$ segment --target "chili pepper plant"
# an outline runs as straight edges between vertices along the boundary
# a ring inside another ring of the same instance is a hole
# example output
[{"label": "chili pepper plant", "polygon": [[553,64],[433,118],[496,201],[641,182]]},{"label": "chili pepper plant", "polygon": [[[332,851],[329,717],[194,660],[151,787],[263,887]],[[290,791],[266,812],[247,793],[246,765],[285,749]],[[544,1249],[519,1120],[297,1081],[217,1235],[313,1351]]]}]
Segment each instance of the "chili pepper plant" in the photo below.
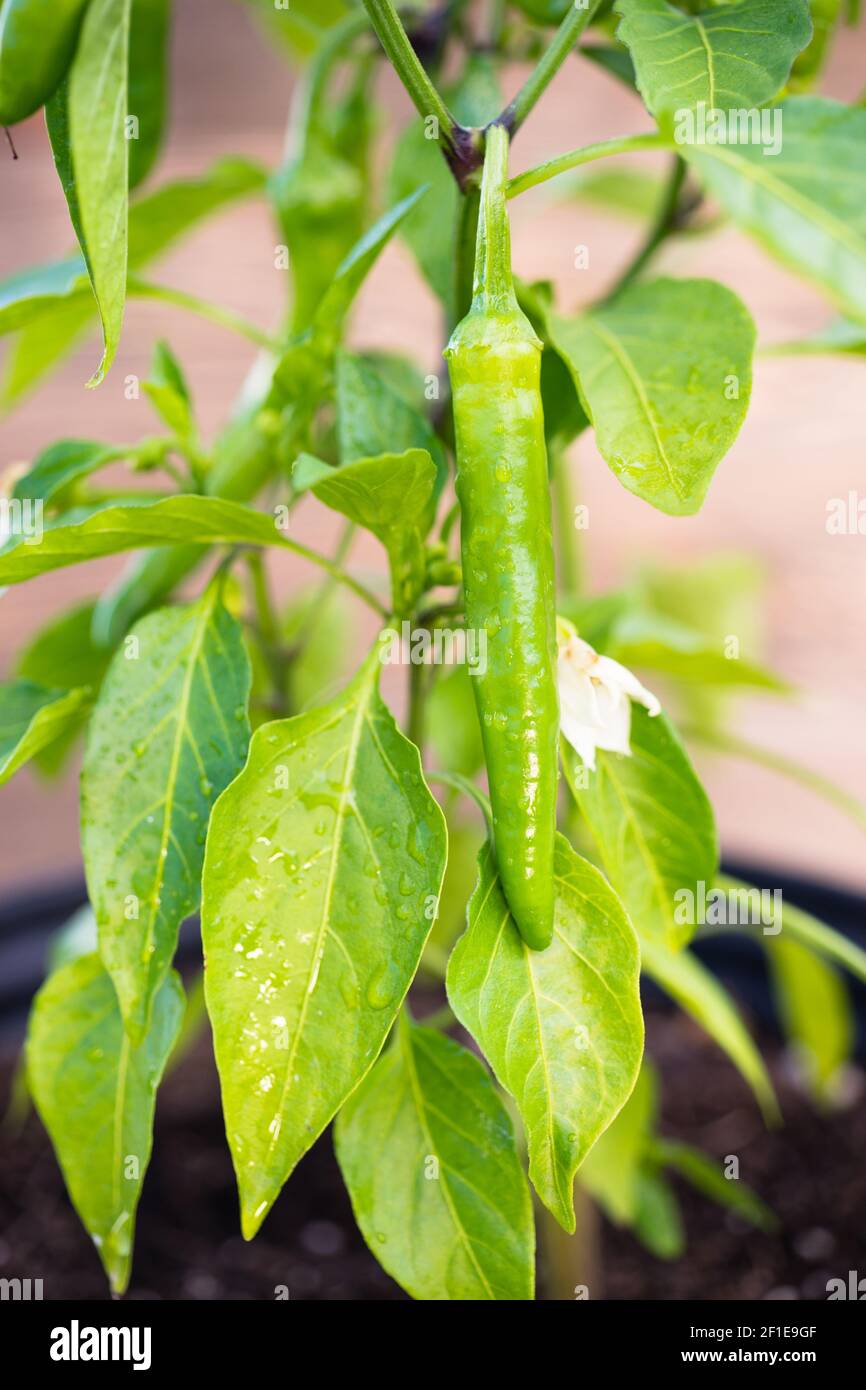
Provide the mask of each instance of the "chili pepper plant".
[{"label": "chili pepper plant", "polygon": [[[181,361],[159,340],[145,384],[156,432],[128,444],[64,438],[7,472],[0,584],[10,586],[103,556],[130,557],[113,585],[55,616],[28,641],[0,695],[0,780],[32,762],[48,777],[63,774],[81,739],[81,840],[90,906],[60,938],[30,1018],[25,1077],[76,1206],[116,1293],[126,1289],[159,1083],[170,1057],[198,1027],[211,1027],[244,1237],[253,1240],[295,1167],[329,1126],[360,1231],[385,1270],[417,1300],[533,1299],[536,1209],[573,1232],[576,1201],[592,1199],[664,1257],[682,1248],[672,1169],[759,1226],[773,1224],[770,1208],[717,1160],[657,1135],[657,1076],[644,1058],[641,971],[698,1021],[742,1072],[769,1123],[778,1116],[767,1068],[734,1002],[689,946],[714,924],[748,931],[764,945],[815,1102],[830,1105],[851,1042],[838,964],[866,978],[866,958],[832,930],[787,905],[768,931],[751,886],[722,877],[713,811],[689,755],[693,743],[772,762],[864,822],[864,813],[815,770],[742,743],[730,728],[730,696],[746,689],[780,699],[787,686],[752,653],[725,649],[755,597],[748,563],[710,560],[688,572],[659,565],[604,595],[587,589],[567,448],[591,430],[599,460],[637,500],[690,523],[748,412],[756,331],[747,307],[721,281],[657,276],[658,249],[727,218],[822,291],[840,315],[797,351],[862,352],[866,343],[866,112],[816,93],[841,6],[795,0],[736,0],[706,9],[654,0],[421,5],[323,0],[251,6],[296,70],[285,157],[276,169],[227,155],[192,179],[160,181],[169,0],[6,1],[0,14],[0,119],[12,126],[41,108],[79,250],[0,286],[7,411],[97,325],[103,341],[89,387],[110,373],[129,295],[183,308],[255,342],[260,356],[217,438],[204,438]],[[646,209],[642,243],[602,297],[576,311],[512,265],[509,224],[512,202],[537,185],[566,186],[577,227],[585,198]],[[276,334],[155,277],[153,262],[204,218],[253,196],[268,199],[290,290]],[[432,377],[402,353],[366,350],[347,335],[353,300],[393,237],[403,238],[441,309],[443,370]],[[641,96],[652,128],[573,149],[580,122],[537,168],[520,164],[520,132],[559,69],[594,62]],[[394,144],[377,113],[377,83],[390,65],[413,106]],[[181,924],[200,913],[203,981],[182,983],[173,965]],[[303,536],[311,505],[340,514],[337,552],[320,553]],[[315,578],[288,593],[274,583],[271,558],[288,552]],[[382,544],[377,577],[353,569],[352,544],[364,529]],[[398,664],[407,699],[399,722],[378,688],[385,665]],[[352,668],[352,630],[370,609],[379,635]],[[506,63],[523,62],[526,80],[510,98],[500,90]],[[631,164],[580,169],[627,152]],[[806,1007],[820,984],[827,1008]]]}]

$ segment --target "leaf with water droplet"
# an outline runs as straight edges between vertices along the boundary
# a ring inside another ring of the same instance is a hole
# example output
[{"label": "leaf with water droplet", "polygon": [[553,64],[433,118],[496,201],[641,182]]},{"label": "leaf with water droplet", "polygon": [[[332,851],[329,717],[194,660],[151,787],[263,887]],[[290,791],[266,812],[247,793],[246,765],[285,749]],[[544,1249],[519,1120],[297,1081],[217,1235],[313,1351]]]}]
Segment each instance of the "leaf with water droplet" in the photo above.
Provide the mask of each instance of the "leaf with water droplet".
[{"label": "leaf with water droplet", "polygon": [[607,1128],[628,1098],[637,1077],[643,1049],[643,1026],[639,990],[639,953],[636,935],[621,903],[599,870],[580,857],[560,834],[556,841],[555,876],[556,891],[554,937],[543,952],[528,948],[511,917],[497,876],[492,848],[486,843],[479,858],[479,881],[469,906],[468,929],[455,946],[447,970],[448,999],[461,1024],[472,1034],[504,1088],[514,1097],[526,1129],[530,1177],[542,1201],[566,1230],[574,1231],[573,1189],[575,1172],[599,1135]]},{"label": "leaf with water droplet", "polygon": [[81,778],[82,844],[90,898],[97,919],[100,953],[113,979],[132,1041],[141,1039],[153,996],[171,963],[181,922],[198,908],[206,825],[214,793],[226,787],[244,762],[249,727],[233,717],[234,710],[248,699],[250,675],[241,629],[222,604],[215,584],[195,604],[156,611],[142,619],[132,631],[138,645],[120,647],[106,676],[91,720]]},{"label": "leaf with water droplet", "polygon": [[732,291],[714,281],[661,279],[628,287],[612,301],[574,318],[552,316],[551,325],[555,345],[570,369],[594,429],[598,450],[622,485],[663,512],[688,516],[700,508],[716,467],[735,440],[745,417],[750,399],[755,326],[745,306]]},{"label": "leaf with water droplet", "polygon": [[[350,685],[330,704],[290,719],[263,726],[253,735],[246,769],[217,801],[211,817],[203,877],[202,930],[207,957],[206,998],[213,1029],[227,1133],[239,1184],[244,1235],[253,1236],[292,1170],[376,1059],[416,970],[431,924],[424,907],[440,890],[447,853],[443,815],[422,780],[418,750],[404,738],[378,694],[379,659],[376,647]],[[290,851],[304,867],[303,887],[274,860],[274,851]],[[243,924],[249,925],[247,955],[243,978],[238,978],[234,943]],[[273,796],[275,765],[288,768],[287,788]],[[282,1046],[275,1046],[271,1024],[275,1014],[286,1020]],[[410,823],[417,826],[414,855],[408,850]],[[260,1087],[264,1075],[276,1078],[266,1091]]]},{"label": "leaf with water droplet", "polygon": [[150,1155],[156,1089],[179,1032],[184,1012],[184,994],[179,978],[173,973],[164,979],[156,995],[148,1031],[139,1046],[133,1046],[124,1029],[113,984],[96,953],[76,959],[52,973],[36,997],[30,1020],[27,1047],[27,1068],[33,1099],[54,1145],[74,1207],[94,1241],[115,1292],[123,1292],[129,1279],[136,1209]]},{"label": "leaf with water droplet", "polygon": [[414,1024],[402,1015],[395,1041],[344,1106],[335,1125],[335,1149],[362,1235],[381,1264],[416,1300],[523,1301],[532,1300],[534,1283],[534,1233],[530,1193],[517,1151],[511,1120],[483,1065],[466,1049],[432,1029]]}]

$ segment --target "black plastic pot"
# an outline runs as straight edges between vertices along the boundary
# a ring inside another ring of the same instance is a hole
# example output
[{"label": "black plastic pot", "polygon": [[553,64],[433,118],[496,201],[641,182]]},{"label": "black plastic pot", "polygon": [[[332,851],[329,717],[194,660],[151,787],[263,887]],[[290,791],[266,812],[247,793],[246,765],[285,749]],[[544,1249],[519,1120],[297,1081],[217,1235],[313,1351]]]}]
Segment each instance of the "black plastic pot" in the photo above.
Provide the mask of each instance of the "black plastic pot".
[{"label": "black plastic pot", "polygon": [[[83,879],[69,879],[14,894],[0,908],[0,1038],[11,1038],[22,1032],[31,998],[44,977],[46,960],[53,933],[87,900]],[[727,862],[725,871],[758,887],[781,890],[783,898],[836,929],[866,950],[866,898],[810,880],[747,863]],[[762,1024],[780,1031],[759,939],[733,933],[714,936],[696,945],[696,954]],[[857,1020],[857,1057],[866,1062],[866,985],[846,975]],[[178,960],[181,967],[194,965],[199,956],[197,922],[189,921],[181,932]],[[654,1006],[669,1007],[668,999],[648,981],[645,985],[646,1001]]]}]

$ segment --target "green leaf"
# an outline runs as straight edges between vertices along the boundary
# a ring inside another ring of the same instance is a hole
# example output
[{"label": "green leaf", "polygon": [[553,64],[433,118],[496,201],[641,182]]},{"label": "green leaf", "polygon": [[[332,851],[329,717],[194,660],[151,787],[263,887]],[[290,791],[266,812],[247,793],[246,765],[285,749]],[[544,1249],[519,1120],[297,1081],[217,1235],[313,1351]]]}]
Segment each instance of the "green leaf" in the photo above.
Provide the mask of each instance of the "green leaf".
[{"label": "green leaf", "polygon": [[314,335],[336,348],[345,316],[360,287],[386,244],[427,192],[426,187],[420,187],[383,214],[356,244],[339,267],[331,284],[324,294],[314,315],[313,326]]},{"label": "green leaf", "polygon": [[16,483],[12,495],[19,499],[37,499],[47,504],[70,483],[88,476],[99,469],[125,456],[127,451],[95,441],[75,439],[63,439],[51,445],[39,455],[30,468]]},{"label": "green leaf", "polygon": [[866,129],[866,111],[818,97],[791,97],[781,104],[784,137],[779,154],[767,159],[760,144],[682,145],[682,154],[695,165],[706,185],[732,218],[783,262],[818,285],[849,315],[866,323],[866,162],[862,158]]},{"label": "green leaf", "polygon": [[131,0],[129,48],[128,113],[139,121],[135,138],[130,140],[129,157],[129,189],[134,189],[144,180],[154,164],[162,142],[167,107],[168,45],[170,21],[170,0]]},{"label": "green leaf", "polygon": [[249,733],[246,710],[250,675],[240,627],[221,605],[215,584],[193,605],[157,611],[141,620],[114,657],[91,720],[81,778],[81,839],[89,896],[97,919],[101,956],[113,980],[129,1035],[137,1043],[146,1028],[151,1002],[173,959],[180,923],[198,908],[206,827],[212,803],[242,765]]},{"label": "green leaf", "polygon": [[728,994],[709,971],[687,950],[674,953],[656,942],[645,939],[641,943],[642,968],[652,978],[696,1020],[727,1054],[753,1090],[766,1120],[775,1123],[779,1117],[778,1107],[770,1079],[761,1056]]},{"label": "green leaf", "polygon": [[275,517],[221,498],[191,495],[169,497],[154,503],[146,501],[107,506],[96,510],[77,509],[45,522],[42,541],[34,544],[17,537],[0,550],[0,584],[13,584],[68,565],[144,547],[187,545],[192,548],[219,544],[282,545],[295,550],[297,544],[283,537],[276,524]]},{"label": "green leaf", "polygon": [[767,355],[813,355],[836,354],[862,356],[866,355],[866,326],[841,317],[834,317],[823,330],[807,338],[771,344],[763,350]]},{"label": "green leaf", "polygon": [[649,111],[656,117],[696,108],[701,102],[710,110],[733,110],[759,107],[772,100],[786,83],[795,58],[811,39],[812,27],[806,0],[744,0],[735,4],[723,4],[691,16],[662,0],[619,0],[615,8],[622,17],[616,36],[628,47],[635,67],[638,88]]},{"label": "green leaf", "polygon": [[[7,354],[0,394],[0,404],[7,409],[69,352],[93,319],[95,303],[83,259],[77,255],[62,262],[20,273],[0,285],[0,332],[21,329]],[[262,167],[244,158],[228,157],[217,161],[200,177],[171,182],[134,202],[129,209],[128,247],[129,269],[139,269],[164,251],[207,216],[236,200],[263,191],[267,172]]]},{"label": "green leaf", "polygon": [[478,824],[457,819],[449,812],[446,817],[448,825],[448,857],[445,875],[432,929],[425,952],[425,962],[438,975],[444,977],[449,955],[456,939],[465,929],[468,904],[476,885],[478,857],[484,841],[484,833]]},{"label": "green leaf", "polygon": [[361,1232],[380,1263],[416,1300],[527,1301],[534,1297],[534,1228],[529,1190],[516,1150],[511,1121],[482,1064],[469,1052],[435,1030],[413,1024],[402,1014],[395,1041],[344,1106],[334,1127],[337,1156]]},{"label": "green leaf", "polygon": [[722,642],[711,643],[703,634],[660,614],[633,607],[615,624],[606,652],[627,667],[645,667],[685,681],[724,686],[749,687],[781,694],[791,691],[786,682],[764,667],[741,657],[726,657]]},{"label": "green leaf", "polygon": [[28,680],[17,680],[0,686],[0,785],[6,782],[26,763],[78,723],[91,698],[89,689],[66,690],[47,688]]},{"label": "green leaf", "polygon": [[652,718],[641,706],[632,705],[631,756],[598,750],[596,771],[584,766],[578,755],[563,741],[563,763],[571,790],[598,847],[604,871],[626,907],[639,933],[678,950],[694,933],[694,925],[679,920],[677,891],[713,882],[719,861],[713,810],[674,728],[663,713]]},{"label": "green leaf", "polygon": [[776,1230],[778,1223],[772,1211],[747,1185],[736,1179],[726,1178],[718,1163],[699,1150],[683,1142],[662,1138],[653,1141],[652,1152],[656,1160],[679,1173],[689,1181],[693,1187],[721,1205],[733,1211],[759,1229],[767,1231]]},{"label": "green leaf", "polygon": [[4,334],[18,330],[54,307],[58,300],[76,294],[92,306],[92,295],[87,286],[87,268],[81,256],[73,256],[63,260],[24,270],[0,283],[0,333]]},{"label": "green leaf", "polygon": [[423,782],[418,750],[404,738],[377,693],[378,653],[375,648],[347,689],[330,704],[291,719],[263,725],[253,734],[247,766],[217,802],[210,821],[203,881],[202,927],[207,963],[205,985],[220,1078],[227,1132],[240,1191],[243,1232],[252,1238],[292,1170],[372,1066],[386,1038],[416,970],[429,931],[445,865],[446,837],[442,813]]},{"label": "green leaf", "polygon": [[50,976],[36,997],[30,1022],[27,1049],[28,1074],[34,1101],[54,1145],[72,1202],[95,1245],[116,1294],[125,1290],[130,1274],[136,1209],[151,1151],[156,1090],[180,1027],[184,1006],[182,986],[174,973],[164,982],[155,1002],[150,1030],[140,1047],[132,1047],[123,1027],[113,986],[97,955],[91,955],[72,962]]},{"label": "green leaf", "polygon": [[828,59],[836,29],[844,17],[845,6],[842,0],[809,0],[813,24],[813,38],[794,63],[789,86],[794,91],[806,90],[814,84]]},{"label": "green leaf", "polygon": [[87,266],[102,325],[104,348],[102,360],[88,385],[95,386],[101,383],[113,360],[120,337],[125,303],[128,250],[128,145],[124,123],[127,109],[130,11],[131,0],[91,0],[84,15],[74,59],[64,83],[45,109],[53,154],[79,244]]},{"label": "green leaf", "polygon": [[342,592],[335,585],[324,596],[320,585],[296,593],[282,618],[281,629],[287,644],[292,649],[300,640],[302,644],[292,660],[287,677],[287,687],[290,713],[300,713],[331,698],[346,682],[354,630],[354,621]]},{"label": "green leaf", "polygon": [[746,309],[731,291],[712,280],[661,280],[629,286],[614,300],[572,320],[551,315],[552,340],[570,368],[596,435],[596,444],[606,463],[626,488],[667,514],[688,515],[699,510],[716,467],[736,438],[749,404],[755,327]]},{"label": "green leaf", "polygon": [[785,933],[783,916],[782,935],[763,937],[777,1006],[783,1025],[813,1096],[820,1102],[831,1101],[836,1093],[843,1068],[850,1059],[854,1044],[855,1026],[847,990],[836,969],[809,948]]},{"label": "green leaf", "polygon": [[611,1220],[619,1224],[634,1224],[637,1219],[641,1196],[640,1184],[643,1159],[648,1139],[654,1128],[657,1110],[657,1078],[651,1065],[645,1057],[637,1082],[630,1097],[611,1125],[598,1139],[585,1160],[580,1172],[580,1183],[602,1207]]},{"label": "green leaf", "polygon": [[635,1232],[643,1244],[658,1258],[670,1260],[677,1259],[684,1253],[686,1242],[679,1205],[672,1187],[662,1174],[645,1166],[637,1175],[637,1209],[635,1215]]},{"label": "green leaf", "polygon": [[436,496],[440,493],[447,478],[448,466],[443,447],[425,416],[411,405],[366,358],[346,352],[338,352],[336,362],[336,391],[338,439],[341,463],[345,464],[359,458],[371,458],[380,454],[398,454],[412,448],[426,450],[433,458],[436,468]]},{"label": "green leaf", "polygon": [[469,908],[469,928],[457,944],[449,962],[447,985],[451,1006],[491,1064],[499,1082],[515,1099],[527,1133],[530,1177],[542,1201],[566,1230],[574,1231],[573,1186],[575,1173],[598,1137],[614,1119],[635,1085],[643,1048],[643,1028],[638,985],[639,956],[636,936],[621,904],[599,871],[580,858],[560,835],[557,840],[555,929],[552,944],[542,952],[528,949],[511,918],[495,871],[493,850],[487,843],[479,859],[479,882]]},{"label": "green leaf", "polygon": [[53,618],[38,631],[20,654],[16,666],[16,674],[23,678],[47,686],[61,679],[70,688],[89,686],[95,689],[101,684],[111,653],[94,644],[91,637],[91,625],[95,603],[91,600],[72,608]]},{"label": "green leaf", "polygon": [[[849,938],[829,927],[801,909],[785,901],[782,916],[784,934],[809,948],[824,959],[843,967],[858,979],[866,984],[866,952]],[[731,893],[750,892],[750,886],[725,875],[718,875],[716,883]]]},{"label": "green leaf", "polygon": [[159,416],[171,431],[183,440],[189,440],[196,434],[190,394],[182,368],[166,342],[160,340],[154,348],[150,377],[144,384],[144,389]]},{"label": "green leaf", "polygon": [[301,454],[294,467],[291,479],[297,492],[311,490],[320,501],[370,531],[381,541],[387,552],[391,573],[393,611],[398,616],[411,612],[424,585],[424,539],[429,523],[430,505],[436,481],[436,466],[427,450],[411,448],[400,454],[384,454],[371,458],[361,458],[335,469],[310,455]]}]

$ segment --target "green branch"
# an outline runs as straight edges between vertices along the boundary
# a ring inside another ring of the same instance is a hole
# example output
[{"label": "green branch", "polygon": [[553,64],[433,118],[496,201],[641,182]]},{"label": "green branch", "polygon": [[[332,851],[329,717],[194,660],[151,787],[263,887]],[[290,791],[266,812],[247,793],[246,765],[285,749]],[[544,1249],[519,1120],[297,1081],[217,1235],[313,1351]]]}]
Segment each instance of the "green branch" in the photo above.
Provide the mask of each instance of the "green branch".
[{"label": "green branch", "polygon": [[606,157],[628,152],[672,148],[670,139],[658,132],[618,138],[578,148],[528,170],[510,180],[506,188],[507,197],[512,197],[574,168]]},{"label": "green branch", "polygon": [[127,286],[127,294],[131,297],[156,299],[188,310],[246,338],[258,345],[274,352],[279,352],[281,345],[279,341],[242,316],[211,302],[179,290],[130,277]]},{"label": "green branch", "polygon": [[417,110],[424,120],[434,116],[437,122],[440,143],[444,156],[462,189],[471,175],[480,166],[482,158],[477,134],[458,122],[431,81],[413,48],[392,0],[364,0],[364,6],[385,52]]},{"label": "green branch", "polygon": [[589,25],[602,0],[586,0],[585,9],[572,4],[550,44],[522,89],[503,111],[496,123],[505,125],[512,135],[518,130],[554,77],[584,30]]}]

